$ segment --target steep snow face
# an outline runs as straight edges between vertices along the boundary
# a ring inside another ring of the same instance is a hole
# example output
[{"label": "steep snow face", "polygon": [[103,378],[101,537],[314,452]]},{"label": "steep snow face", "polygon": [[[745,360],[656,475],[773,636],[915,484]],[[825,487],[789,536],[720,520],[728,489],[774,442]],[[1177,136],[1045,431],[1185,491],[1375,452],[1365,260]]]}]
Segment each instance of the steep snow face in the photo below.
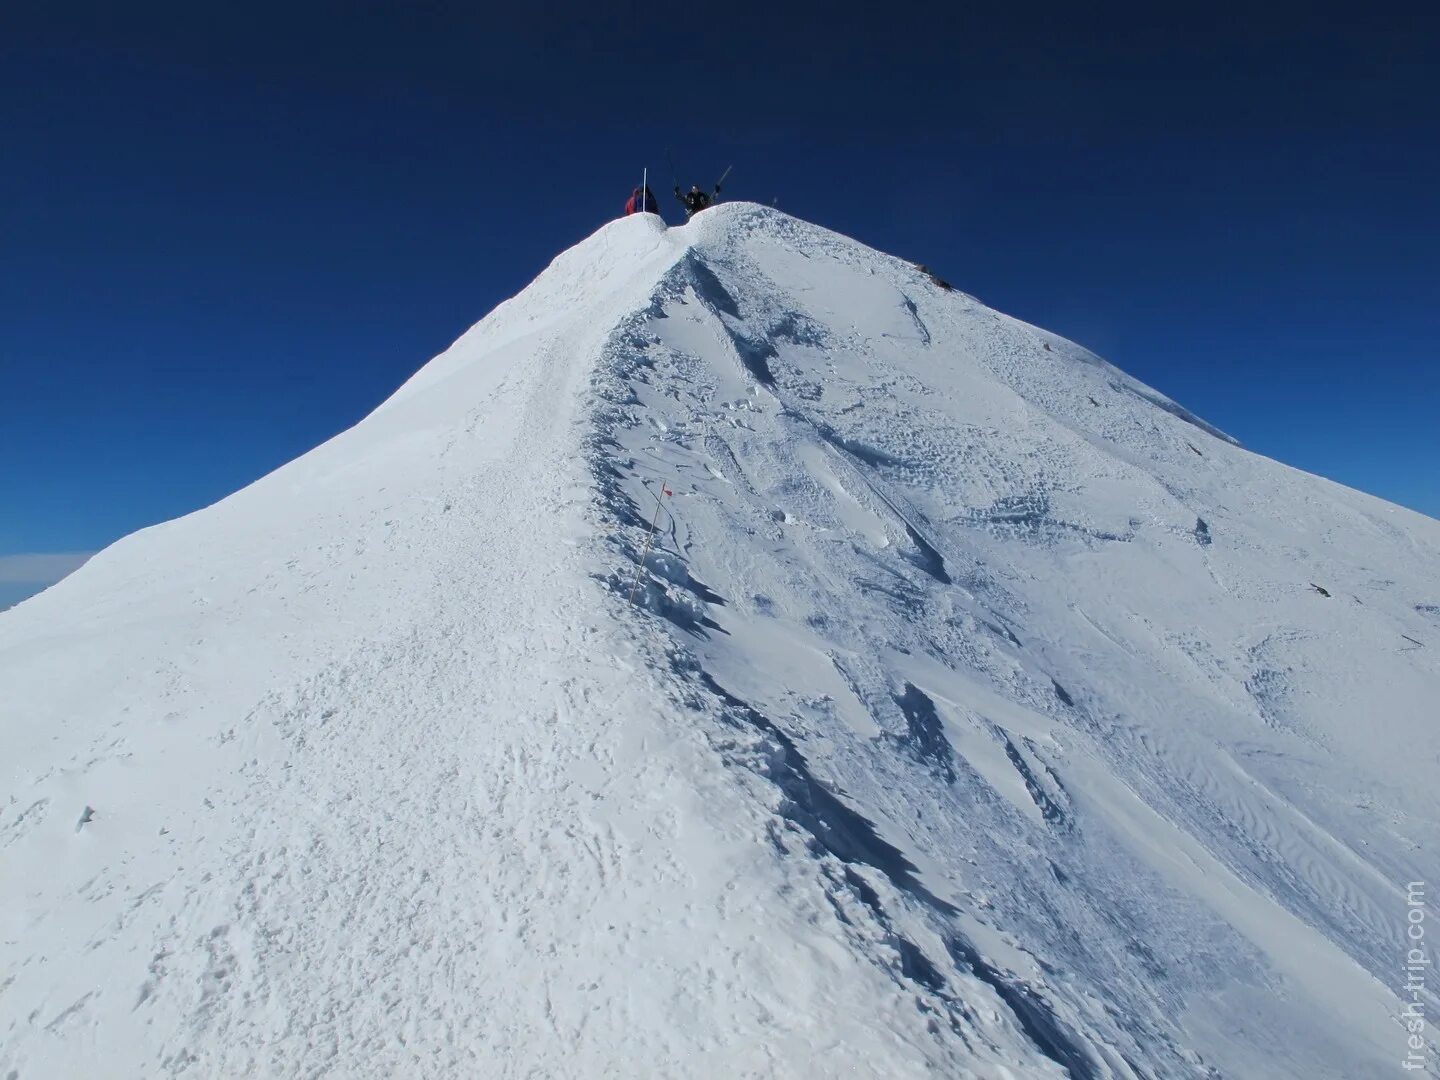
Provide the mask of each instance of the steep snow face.
[{"label": "steep snow face", "polygon": [[[883,847],[827,838],[824,812],[797,813],[797,826],[834,857],[882,874],[896,891],[884,911],[947,980],[967,972],[989,982],[1041,1051],[1076,1074],[1361,1076],[1395,1068],[1407,1052],[1396,993],[1405,981],[1407,884],[1436,879],[1436,719],[1440,524],[1248,453],[1195,417],[1080,348],[944,289],[911,266],[774,213],[732,207],[706,227],[599,371],[609,460],[671,487],[648,605],[673,621],[676,646],[736,718],[764,724],[805,760],[805,772],[873,824]],[[626,485],[615,491],[621,519],[650,505]]]},{"label": "steep snow face", "polygon": [[1415,882],[1438,883],[1435,702],[1440,682],[1440,523],[1258,457],[1076,345],[991,311],[903,262],[771,210],[734,203],[672,230],[643,215],[605,226],[467,334],[357,427],[212,508],[127,538],[42,595],[0,616],[0,1075],[973,1076],[1370,1076],[1398,1069],[1408,1054],[1403,1007],[1440,1008],[1433,983],[1406,989]]}]

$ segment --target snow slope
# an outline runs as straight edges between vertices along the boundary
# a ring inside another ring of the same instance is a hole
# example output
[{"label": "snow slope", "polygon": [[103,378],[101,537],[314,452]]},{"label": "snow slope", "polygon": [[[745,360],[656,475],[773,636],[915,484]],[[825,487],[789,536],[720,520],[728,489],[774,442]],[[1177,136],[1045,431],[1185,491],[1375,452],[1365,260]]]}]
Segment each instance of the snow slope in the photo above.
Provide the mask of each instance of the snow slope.
[{"label": "snow slope", "polygon": [[[985,308],[906,263],[769,209],[731,203],[670,231],[648,215],[607,224],[461,338],[358,426],[211,508],[121,540],[62,583],[0,616],[0,1076],[990,1077],[1360,1077],[1399,1072],[1408,882],[1438,882],[1435,704],[1440,682],[1440,523],[1248,453],[1183,409],[1073,344]],[[635,574],[663,483],[656,542]]]}]

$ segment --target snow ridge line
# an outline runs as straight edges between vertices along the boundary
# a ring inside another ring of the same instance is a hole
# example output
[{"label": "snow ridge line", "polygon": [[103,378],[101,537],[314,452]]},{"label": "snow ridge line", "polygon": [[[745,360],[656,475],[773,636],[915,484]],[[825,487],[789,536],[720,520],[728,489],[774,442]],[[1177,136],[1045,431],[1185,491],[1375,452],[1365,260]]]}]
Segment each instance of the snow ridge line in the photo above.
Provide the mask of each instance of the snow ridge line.
[{"label": "snow ridge line", "polygon": [[[1078,1080],[1115,1075],[1116,1052],[1100,1050],[1068,1025],[1028,981],[987,964],[959,926],[957,907],[926,889],[905,853],[881,837],[875,823],[853,809],[814,774],[804,754],[774,721],[720,684],[694,653],[656,628],[642,634],[672,677],[674,703],[686,715],[710,720],[707,737],[724,762],[768,783],[772,842],[779,854],[810,859],[813,879],[839,911],[859,905],[870,925],[864,934],[852,935],[851,945],[915,996],[918,1011],[946,1019],[929,1027],[946,1058],[975,1038],[976,1015],[964,998],[984,986],[1040,1056]],[[607,340],[593,383],[595,407],[586,451],[597,495],[595,508],[611,561],[618,555],[621,567],[594,576],[613,597],[625,598],[630,573],[640,573],[639,610],[662,618],[687,637],[726,632],[706,612],[707,605],[726,602],[693,576],[679,550],[641,559],[650,523],[633,490],[648,478],[638,460],[624,457],[619,432],[641,424],[636,386],[653,382],[655,361],[648,353],[656,342],[646,325],[665,316],[664,306],[689,292],[712,310],[738,315],[738,306],[693,247],[659,282],[649,304],[622,322]],[[731,333],[739,359],[758,385],[774,387],[770,343],[743,340]],[[916,550],[914,564],[939,583],[951,585],[942,557],[908,521],[904,522]],[[848,463],[854,454],[820,424],[806,421]],[[944,959],[935,961],[915,938],[929,938]],[[904,515],[866,478],[860,478],[903,521]],[[901,923],[919,923],[921,935],[900,928]]]}]

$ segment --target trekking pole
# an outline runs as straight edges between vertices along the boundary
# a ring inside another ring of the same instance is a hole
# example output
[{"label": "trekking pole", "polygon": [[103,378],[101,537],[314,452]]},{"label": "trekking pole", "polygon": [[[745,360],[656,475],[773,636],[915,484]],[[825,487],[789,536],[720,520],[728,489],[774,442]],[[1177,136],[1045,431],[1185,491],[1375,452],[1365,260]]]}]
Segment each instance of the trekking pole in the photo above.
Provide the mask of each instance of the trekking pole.
[{"label": "trekking pole", "polygon": [[639,211],[642,213],[648,213],[646,202],[648,191],[648,165],[642,169],[642,185]]},{"label": "trekking pole", "polygon": [[[662,503],[660,495],[656,495],[656,509],[648,535],[638,563],[636,573],[626,602],[633,607],[635,595],[639,584],[640,575],[645,566],[645,562],[652,544]],[[662,480],[661,493],[667,496],[673,494]]]}]

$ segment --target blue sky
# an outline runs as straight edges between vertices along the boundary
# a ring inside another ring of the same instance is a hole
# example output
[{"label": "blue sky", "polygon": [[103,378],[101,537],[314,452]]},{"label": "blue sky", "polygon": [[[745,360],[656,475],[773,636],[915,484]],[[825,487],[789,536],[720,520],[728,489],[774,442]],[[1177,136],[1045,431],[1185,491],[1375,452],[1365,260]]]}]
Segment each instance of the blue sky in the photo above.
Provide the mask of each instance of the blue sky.
[{"label": "blue sky", "polygon": [[1156,11],[1156,6],[714,5],[547,7],[498,13],[475,3],[197,5],[140,3],[8,6],[0,19],[0,246],[0,556],[94,550],[137,528],[206,505],[355,422],[433,354],[619,208],[644,164],[665,181],[667,148],[690,181],[708,182],[734,162],[728,195],[768,202],[929,266],[993,306],[1078,340],[1264,453],[1440,517],[1440,255],[1440,96],[1432,85],[1440,22],[1433,5]]}]

